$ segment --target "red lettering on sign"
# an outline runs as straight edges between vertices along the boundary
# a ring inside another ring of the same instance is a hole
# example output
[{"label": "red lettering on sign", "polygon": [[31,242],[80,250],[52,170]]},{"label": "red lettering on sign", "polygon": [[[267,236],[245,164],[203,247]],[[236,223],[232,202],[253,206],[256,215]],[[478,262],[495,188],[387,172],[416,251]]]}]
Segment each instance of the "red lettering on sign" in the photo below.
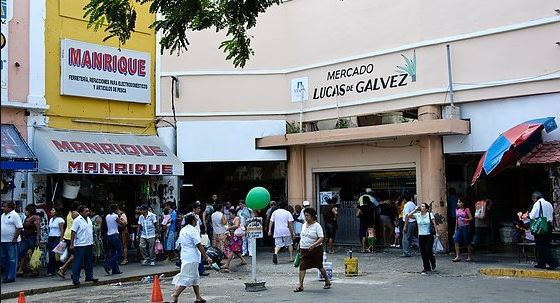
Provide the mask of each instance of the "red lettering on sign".
[{"label": "red lettering on sign", "polygon": [[110,174],[114,173],[113,172],[113,167],[112,163],[107,163],[101,162],[103,163],[99,163],[99,173],[103,174],[104,172],[105,171]]},{"label": "red lettering on sign", "polygon": [[127,73],[127,59],[123,56],[121,56],[118,60],[118,70],[120,74],[126,75]]},{"label": "red lettering on sign", "polygon": [[141,59],[139,59],[138,62],[138,75],[142,77],[144,77],[146,74],[146,67],[145,65],[146,61]]},{"label": "red lettering on sign", "polygon": [[155,154],[151,151],[152,150],[144,145],[135,145],[138,150],[139,150],[142,155],[148,156],[152,156]]},{"label": "red lettering on sign", "polygon": [[69,48],[69,57],[68,55],[69,61],[69,65],[72,66],[80,66],[81,56],[81,49],[79,49]]},{"label": "red lettering on sign", "polygon": [[112,67],[112,56],[109,54],[103,54],[104,63],[103,68],[104,71],[108,71],[112,72],[114,71]]},{"label": "red lettering on sign", "polygon": [[154,164],[156,165],[149,164],[148,166],[148,170],[149,174],[159,174],[160,172],[160,165],[158,164]]},{"label": "red lettering on sign", "polygon": [[114,145],[116,148],[120,153],[121,154],[125,155],[126,154],[119,144],[114,144]]},{"label": "red lettering on sign", "polygon": [[96,52],[92,52],[92,69],[94,69],[101,70],[103,66],[103,54],[101,53]]},{"label": "red lettering on sign", "polygon": [[128,174],[127,169],[127,165],[123,163],[115,163],[114,166],[114,170],[115,174],[123,173],[124,174]]},{"label": "red lettering on sign", "polygon": [[84,173],[97,173],[97,163],[95,162],[85,162],[84,165]]},{"label": "red lettering on sign", "polygon": [[167,156],[159,146],[149,146],[149,147],[155,155],[160,156]]},{"label": "red lettering on sign", "polygon": [[104,152],[101,147],[100,147],[98,143],[91,143],[85,142],[86,147],[90,150],[91,153],[95,153],[97,152],[103,154],[104,154]]},{"label": "red lettering on sign", "polygon": [[51,140],[52,143],[62,152],[75,152],[67,141],[63,141]]},{"label": "red lettering on sign", "polygon": [[130,75],[135,75],[137,73],[138,67],[137,62],[139,61],[136,59],[128,58],[128,71]]},{"label": "red lettering on sign", "polygon": [[140,156],[140,153],[135,146],[126,144],[122,144],[121,146],[124,151],[129,155],[133,155]]},{"label": "red lettering on sign", "polygon": [[70,142],[70,143],[72,147],[73,147],[76,152],[81,153],[82,151],[86,153],[90,153],[91,152],[87,149],[86,145],[80,142],[77,142],[74,141]]},{"label": "red lettering on sign", "polygon": [[172,165],[165,164],[161,165],[161,170],[162,174],[168,175],[172,175],[173,173],[173,165]]},{"label": "red lettering on sign", "polygon": [[91,69],[91,59],[89,50],[85,50],[83,56],[83,61],[81,65],[83,68],[84,66],[87,67],[89,69]]},{"label": "red lettering on sign", "polygon": [[142,174],[142,175],[146,173],[147,169],[147,165],[145,164],[135,164],[135,173],[138,174]]},{"label": "red lettering on sign", "polygon": [[82,166],[82,162],[80,162],[68,161],[68,171],[69,173],[76,172],[80,173],[83,171]]},{"label": "red lettering on sign", "polygon": [[99,143],[99,145],[103,150],[106,154],[117,154],[117,152],[113,145],[108,143]]}]

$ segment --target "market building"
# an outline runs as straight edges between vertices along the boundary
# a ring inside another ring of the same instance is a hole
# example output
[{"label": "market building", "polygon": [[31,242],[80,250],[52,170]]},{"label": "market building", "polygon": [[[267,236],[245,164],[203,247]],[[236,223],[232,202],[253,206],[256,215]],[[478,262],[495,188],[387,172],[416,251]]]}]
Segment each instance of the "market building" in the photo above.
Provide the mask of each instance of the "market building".
[{"label": "market building", "polygon": [[156,34],[149,27],[155,19],[146,6],[139,8],[136,24],[136,30],[125,45],[121,45],[114,39],[103,41],[107,33],[87,28],[83,7],[89,2],[72,0],[52,1],[40,0],[29,6],[29,95],[27,99],[43,111],[29,112],[27,127],[29,144],[36,156],[38,164],[36,172],[29,174],[26,203],[34,203],[41,207],[48,208],[58,203],[68,206],[72,200],[77,199],[99,211],[105,209],[108,202],[124,202],[126,210],[131,216],[136,205],[149,202],[157,212],[160,202],[170,201],[179,202],[176,194],[178,176],[183,175],[183,164],[175,157],[174,145],[166,143],[157,136],[157,122],[155,118],[155,56]]},{"label": "market building", "polygon": [[[518,0],[493,2],[475,1],[460,5],[446,1],[409,1],[405,3],[373,4],[369,1],[339,1],[302,0],[285,2],[272,8],[259,18],[257,27],[250,32],[254,55],[243,69],[235,69],[220,50],[213,51],[225,35],[212,32],[191,33],[189,51],[179,56],[164,54],[156,70],[158,85],[156,116],[169,121],[177,119],[178,158],[185,164],[186,199],[205,199],[215,191],[230,196],[232,190],[243,192],[255,185],[270,186],[274,199],[296,204],[308,199],[316,208],[324,203],[323,197],[338,196],[341,212],[337,242],[357,243],[356,198],[368,187],[383,199],[395,199],[404,193],[415,194],[417,202],[432,203],[440,234],[447,239],[447,189],[451,187],[472,198],[483,191],[496,192],[494,199],[503,221],[517,206],[508,204],[512,195],[520,202],[530,199],[525,195],[540,184],[505,196],[492,182],[508,183],[491,178],[480,180],[473,188],[469,185],[480,156],[500,133],[527,120],[545,117],[560,117],[560,65],[557,33],[560,25],[559,8],[552,3],[530,3]],[[560,131],[543,134],[543,141],[559,140]],[[513,168],[503,173],[522,175],[523,168]]]}]

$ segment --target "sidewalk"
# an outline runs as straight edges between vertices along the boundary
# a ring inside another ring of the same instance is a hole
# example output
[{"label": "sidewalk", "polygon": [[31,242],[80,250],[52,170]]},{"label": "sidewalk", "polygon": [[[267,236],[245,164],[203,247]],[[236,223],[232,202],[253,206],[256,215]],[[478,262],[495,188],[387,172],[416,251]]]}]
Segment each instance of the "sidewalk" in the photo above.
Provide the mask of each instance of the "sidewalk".
[{"label": "sidewalk", "polygon": [[[508,276],[507,273],[513,271],[517,273],[514,277],[519,278],[547,278],[557,280],[560,275],[560,271],[535,270],[532,263],[523,261],[518,264],[516,251],[496,254],[474,254],[475,262],[451,262],[452,255],[437,255],[437,272],[432,274],[442,277],[480,277],[482,273],[487,274],[489,270],[495,275]],[[400,257],[401,249],[389,248],[379,252],[363,254],[357,253],[358,249],[354,249],[354,255],[359,261],[359,275],[358,280],[385,281],[391,280],[398,281],[405,276],[412,277],[419,275],[422,269],[422,261],[418,253],[409,258]],[[168,277],[173,275],[178,271],[173,263],[164,264],[159,263],[155,266],[143,266],[138,263],[130,263],[125,266],[121,266],[122,275],[108,276],[101,266],[94,266],[94,274],[101,285],[122,282],[138,281],[145,276],[164,273]],[[66,280],[56,277],[20,278],[14,283],[2,285],[1,292],[1,299],[16,297],[19,291],[23,291],[28,295],[39,293],[52,292],[74,287],[68,277]],[[272,255],[270,248],[259,249],[257,263],[258,277],[269,280],[280,279],[296,279],[298,273],[289,262],[287,251],[282,251],[278,257],[279,265],[272,264]],[[338,247],[336,254],[328,254],[329,261],[333,263],[333,272],[335,279],[344,278],[344,260],[347,248]],[[246,258],[249,266],[237,267],[237,259],[232,262],[233,273],[229,277],[233,277],[245,279],[251,276],[250,258]],[[223,275],[211,273],[209,278],[212,279]],[[90,283],[82,283],[80,287],[95,286]],[[509,269],[499,271],[494,269]]]}]

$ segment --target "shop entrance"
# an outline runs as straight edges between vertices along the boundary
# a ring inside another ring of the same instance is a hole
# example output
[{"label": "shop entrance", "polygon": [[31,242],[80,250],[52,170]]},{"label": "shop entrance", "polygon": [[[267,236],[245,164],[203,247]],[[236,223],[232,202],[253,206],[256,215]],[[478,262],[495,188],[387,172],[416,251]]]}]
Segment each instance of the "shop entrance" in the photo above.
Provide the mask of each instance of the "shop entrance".
[{"label": "shop entrance", "polygon": [[[395,201],[400,196],[407,193],[412,195],[416,194],[416,172],[414,168],[409,169],[387,170],[340,172],[335,172],[319,173],[315,174],[317,187],[317,201],[319,201],[321,217],[320,220],[323,224],[322,215],[328,198],[333,197],[338,201],[339,216],[338,219],[338,228],[336,236],[335,243],[341,245],[355,245],[360,243],[359,234],[359,222],[356,216],[357,208],[357,201],[360,195],[364,193],[366,188],[371,188],[374,192],[373,196],[378,200],[386,200]],[[380,228],[376,228],[379,234]]]}]

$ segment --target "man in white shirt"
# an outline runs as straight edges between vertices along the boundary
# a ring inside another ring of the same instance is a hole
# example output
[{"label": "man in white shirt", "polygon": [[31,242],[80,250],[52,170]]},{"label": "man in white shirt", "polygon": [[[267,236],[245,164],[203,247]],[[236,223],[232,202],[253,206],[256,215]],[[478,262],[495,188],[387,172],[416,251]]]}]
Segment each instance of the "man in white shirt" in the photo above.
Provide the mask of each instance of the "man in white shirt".
[{"label": "man in white shirt", "polygon": [[12,201],[7,202],[3,202],[2,205],[3,214],[1,216],[1,224],[0,228],[1,236],[1,263],[4,270],[4,278],[2,283],[10,283],[15,282],[18,259],[18,245],[20,240],[19,236],[23,228],[22,221],[19,215],[14,211],[15,205]]},{"label": "man in white shirt", "polygon": [[173,278],[173,283],[176,287],[175,291],[172,295],[173,302],[178,302],[178,297],[188,286],[192,286],[195,294],[195,302],[207,302],[200,296],[199,279],[199,273],[198,269],[202,255],[209,264],[213,261],[211,260],[206,253],[201,243],[200,230],[195,227],[199,221],[194,214],[191,213],[185,216],[186,225],[181,230],[179,234],[178,241],[181,247],[181,271]]},{"label": "man in white shirt", "polygon": [[274,223],[274,233],[275,247],[273,257],[273,263],[278,265],[277,255],[282,247],[288,247],[290,259],[289,259],[291,263],[293,260],[293,239],[295,235],[293,229],[293,217],[291,213],[286,210],[287,204],[284,202],[279,205],[279,208],[272,213],[270,220],[268,235],[272,237],[272,226]]},{"label": "man in white shirt", "polygon": [[81,205],[78,209],[79,216],[74,219],[71,229],[72,232],[70,249],[74,251],[74,259],[72,265],[72,280],[74,285],[80,285],[79,281],[80,277],[81,268],[85,267],[85,281],[97,282],[99,280],[93,277],[93,224],[89,217],[90,212],[87,206]]},{"label": "man in white shirt", "polygon": [[108,245],[110,249],[110,258],[106,260],[104,265],[104,269],[107,274],[121,274],[119,267],[119,260],[123,254],[123,250],[122,243],[119,237],[119,226],[127,226],[123,218],[117,214],[117,204],[111,204],[108,208],[108,213],[105,218],[106,222],[107,232],[107,239]]},{"label": "man in white shirt", "polygon": [[[549,232],[546,234],[534,234],[537,253],[537,265],[533,266],[536,268],[553,270],[559,267],[559,263],[551,252],[551,236],[553,216],[553,207],[551,203],[545,200],[540,192],[537,191],[532,194],[533,207],[529,215],[530,220],[534,220],[540,217],[546,217],[547,221],[549,224]],[[546,267],[547,263],[549,267]]]},{"label": "man in white shirt", "polygon": [[154,266],[156,258],[154,248],[156,236],[157,226],[157,218],[155,214],[149,211],[147,205],[142,205],[141,210],[142,214],[140,215],[138,223],[139,223],[137,232],[140,237],[140,242],[139,244],[141,252],[143,258],[142,265],[147,265]]},{"label": "man in white shirt", "polygon": [[410,245],[412,241],[413,243],[415,238],[417,234],[417,228],[416,219],[412,218],[407,219],[409,214],[415,212],[416,208],[416,204],[412,200],[412,196],[407,197],[408,202],[405,205],[403,209],[403,221],[408,219],[407,228],[403,230],[402,246],[403,252],[402,257],[411,257],[410,250]]},{"label": "man in white shirt", "polygon": [[[253,211],[250,209],[246,207],[245,202],[244,200],[239,200],[238,205],[238,215],[240,219],[241,224],[245,227],[246,227],[246,223],[249,218],[253,217]],[[251,241],[248,241],[248,239],[244,234],[243,238],[242,251],[243,249],[242,254],[243,256],[250,255],[251,257],[251,251],[252,251],[250,246]]]}]

